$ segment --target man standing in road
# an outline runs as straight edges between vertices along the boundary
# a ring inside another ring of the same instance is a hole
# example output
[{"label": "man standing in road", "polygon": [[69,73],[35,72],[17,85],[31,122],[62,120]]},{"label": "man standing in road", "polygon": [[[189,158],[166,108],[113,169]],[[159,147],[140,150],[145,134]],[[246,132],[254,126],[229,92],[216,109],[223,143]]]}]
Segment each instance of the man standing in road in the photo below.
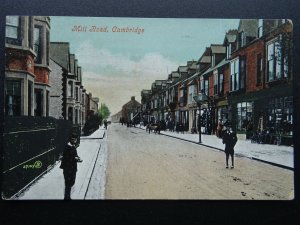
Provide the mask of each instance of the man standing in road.
[{"label": "man standing in road", "polygon": [[69,143],[66,145],[65,150],[63,154],[62,160],[60,168],[64,170],[63,171],[65,182],[65,192],[64,199],[66,200],[70,200],[71,198],[71,189],[75,182],[77,169],[77,162],[82,162],[82,161],[78,155],[77,152],[76,148],[78,147],[77,141],[77,137],[74,135],[72,135],[69,140]]},{"label": "man standing in road", "polygon": [[237,135],[232,129],[231,125],[228,123],[224,126],[226,126],[226,130],[224,131],[223,138],[223,144],[225,144],[226,163],[226,168],[228,168],[228,166],[229,154],[231,157],[231,163],[232,163],[231,167],[233,170],[234,166],[234,147],[237,142]]}]

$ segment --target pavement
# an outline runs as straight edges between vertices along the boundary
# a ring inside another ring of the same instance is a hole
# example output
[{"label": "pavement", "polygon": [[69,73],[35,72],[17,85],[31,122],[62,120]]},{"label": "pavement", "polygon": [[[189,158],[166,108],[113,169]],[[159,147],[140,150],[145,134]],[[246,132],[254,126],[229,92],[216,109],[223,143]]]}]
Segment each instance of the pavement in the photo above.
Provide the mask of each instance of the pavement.
[{"label": "pavement", "polygon": [[[103,154],[104,149],[106,152],[105,143],[101,140],[105,139],[106,130],[102,127],[89,136],[81,137],[80,146],[76,149],[83,162],[77,164],[78,169],[75,184],[72,188],[71,193],[71,199],[83,199],[104,198],[104,187],[105,183],[103,180],[106,176],[98,176],[98,179],[94,179],[94,172],[96,167],[102,167],[101,169],[97,168],[97,173],[105,171],[106,157],[107,154]],[[15,199],[29,200],[34,199],[40,200],[47,199],[53,199],[60,200],[64,199],[64,183],[63,170],[59,168],[61,161],[57,161],[53,168],[43,175],[28,187],[20,192]]]},{"label": "pavement", "polygon": [[[237,156],[246,157],[276,166],[292,170],[294,169],[294,148],[290,146],[282,146],[267,144],[263,144],[253,143],[249,140],[238,140],[238,141],[235,147],[235,155]],[[223,141],[215,135],[210,135],[202,134],[201,137],[202,142],[201,145],[213,148],[224,152],[225,145],[221,142]],[[199,145],[199,134],[192,134],[188,132],[182,133],[181,132],[161,131],[160,133],[163,135],[191,142]],[[137,125],[136,128],[145,129],[147,127]]]}]

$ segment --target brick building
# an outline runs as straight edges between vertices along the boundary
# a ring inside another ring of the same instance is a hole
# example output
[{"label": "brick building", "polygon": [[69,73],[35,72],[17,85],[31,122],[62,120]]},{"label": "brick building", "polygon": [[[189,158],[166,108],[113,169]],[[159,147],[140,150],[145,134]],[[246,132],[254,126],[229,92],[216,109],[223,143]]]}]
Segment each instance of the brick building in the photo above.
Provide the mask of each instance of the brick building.
[{"label": "brick building", "polygon": [[206,49],[198,61],[196,71],[189,72],[189,61],[186,67],[180,67],[176,71],[179,75],[177,79],[172,80],[168,79],[170,83],[158,92],[152,87],[152,93],[142,102],[144,111],[150,112],[149,117],[156,115],[158,106],[152,103],[154,99],[164,99],[164,95],[169,96],[166,110],[174,113],[175,122],[183,123],[185,130],[191,131],[195,126],[197,110],[193,97],[200,93],[207,96],[208,100],[202,104],[201,115],[201,126],[205,128],[205,133],[214,133],[218,121],[230,121],[233,127],[238,133],[241,138],[246,138],[247,128],[251,123],[254,131],[268,129],[280,136],[292,134],[293,110],[292,83],[293,79],[292,62],[292,23],[287,20],[266,20],[254,19],[252,20],[241,20],[237,29],[230,30],[226,33],[223,44],[213,44]]},{"label": "brick building", "polygon": [[6,22],[5,45],[5,54],[6,58],[5,67],[5,115],[16,116],[26,115],[31,116],[49,116],[49,92],[50,88],[49,83],[49,74],[50,70],[49,63],[49,44],[50,18],[43,16],[6,16]]},{"label": "brick building", "polygon": [[140,103],[136,101],[134,96],[132,96],[130,101],[123,105],[122,108],[121,113],[122,111],[122,118],[124,122],[128,122],[132,120],[137,114],[140,110],[141,105]]}]

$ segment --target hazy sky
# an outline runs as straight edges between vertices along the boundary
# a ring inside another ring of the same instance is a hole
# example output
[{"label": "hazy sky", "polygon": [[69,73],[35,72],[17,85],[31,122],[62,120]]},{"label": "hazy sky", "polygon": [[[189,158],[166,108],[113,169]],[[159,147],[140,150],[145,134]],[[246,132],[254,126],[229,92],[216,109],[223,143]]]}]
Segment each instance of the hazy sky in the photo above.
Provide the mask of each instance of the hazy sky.
[{"label": "hazy sky", "polygon": [[[71,53],[75,54],[79,64],[82,68],[83,74],[83,84],[87,91],[92,93],[94,97],[99,97],[101,103],[105,103],[109,108],[112,114],[114,114],[121,110],[122,105],[129,101],[131,96],[135,96],[136,100],[140,102],[140,94],[142,89],[150,89],[152,83],[157,79],[167,79],[168,74],[173,71],[177,70],[178,66],[185,65],[187,61],[193,60],[198,60],[204,51],[211,44],[222,44],[223,42],[225,33],[230,29],[237,29],[239,20],[211,19],[174,19],[130,18],[107,18],[85,17],[51,17],[51,41],[70,42]],[[112,32],[119,28],[138,28],[141,32]],[[89,30],[94,26],[103,32],[94,32]],[[81,31],[74,31],[74,26],[81,26]]]}]

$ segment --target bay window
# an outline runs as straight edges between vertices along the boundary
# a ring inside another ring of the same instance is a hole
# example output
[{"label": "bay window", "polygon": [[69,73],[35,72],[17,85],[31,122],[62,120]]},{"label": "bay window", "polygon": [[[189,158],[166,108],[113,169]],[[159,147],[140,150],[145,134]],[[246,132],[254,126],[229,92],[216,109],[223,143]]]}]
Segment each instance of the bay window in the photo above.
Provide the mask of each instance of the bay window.
[{"label": "bay window", "polygon": [[41,36],[42,28],[41,26],[35,26],[34,29],[34,50],[37,55],[35,61],[37,62],[35,63],[41,64],[42,62],[42,40]]},{"label": "bay window", "polygon": [[19,80],[7,80],[6,83],[6,93],[5,110],[5,114],[11,116],[20,116],[21,114],[21,81]]}]

